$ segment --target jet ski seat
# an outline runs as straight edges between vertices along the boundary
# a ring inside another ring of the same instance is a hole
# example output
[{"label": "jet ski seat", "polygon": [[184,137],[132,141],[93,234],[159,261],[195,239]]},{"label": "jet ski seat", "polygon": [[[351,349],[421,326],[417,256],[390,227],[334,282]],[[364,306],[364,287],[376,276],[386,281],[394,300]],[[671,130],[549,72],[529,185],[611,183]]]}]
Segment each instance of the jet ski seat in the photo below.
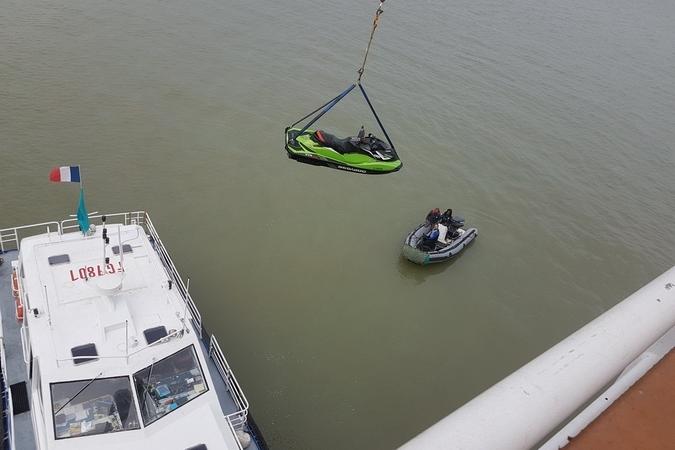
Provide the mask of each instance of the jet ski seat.
[{"label": "jet ski seat", "polygon": [[322,130],[318,130],[313,133],[312,137],[317,143],[330,148],[341,154],[350,153],[361,153],[380,160],[387,161],[393,159],[395,155],[390,147],[385,143],[371,134],[365,136],[363,130],[360,131],[358,136],[353,137],[339,138]]},{"label": "jet ski seat", "polygon": [[321,130],[317,130],[314,134],[314,138],[320,143],[336,151],[341,154],[349,153],[353,153],[359,150],[350,143],[351,139],[349,137],[341,139],[333,135]]}]

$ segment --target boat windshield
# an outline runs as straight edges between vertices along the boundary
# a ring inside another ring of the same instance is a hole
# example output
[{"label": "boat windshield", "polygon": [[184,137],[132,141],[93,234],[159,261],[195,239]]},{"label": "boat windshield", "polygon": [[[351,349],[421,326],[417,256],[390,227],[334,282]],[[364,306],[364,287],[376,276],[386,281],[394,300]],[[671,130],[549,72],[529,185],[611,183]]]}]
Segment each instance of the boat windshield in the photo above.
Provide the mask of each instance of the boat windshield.
[{"label": "boat windshield", "polygon": [[51,384],[52,410],[56,439],[59,439],[137,429],[140,428],[131,388],[129,376],[54,383]]},{"label": "boat windshield", "polygon": [[208,390],[205,379],[193,346],[191,345],[161,360],[156,362],[134,374],[134,381],[140,405],[143,421],[146,426],[197,397]]}]

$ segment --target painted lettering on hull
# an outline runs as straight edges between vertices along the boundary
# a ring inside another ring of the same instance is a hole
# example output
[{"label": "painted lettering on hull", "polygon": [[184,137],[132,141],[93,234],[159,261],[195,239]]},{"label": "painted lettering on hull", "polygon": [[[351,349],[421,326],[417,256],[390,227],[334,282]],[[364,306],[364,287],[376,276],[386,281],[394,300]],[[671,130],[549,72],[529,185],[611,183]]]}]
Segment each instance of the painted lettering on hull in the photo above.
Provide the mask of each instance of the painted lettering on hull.
[{"label": "painted lettering on hull", "polygon": [[365,174],[367,171],[365,170],[349,167],[338,165],[337,168],[342,170]]},{"label": "painted lettering on hull", "polygon": [[91,278],[100,277],[109,274],[113,274],[117,272],[124,272],[123,268],[120,262],[116,264],[100,264],[89,266],[84,266],[77,269],[71,269],[69,272],[71,281],[74,282],[80,280],[86,280]]}]

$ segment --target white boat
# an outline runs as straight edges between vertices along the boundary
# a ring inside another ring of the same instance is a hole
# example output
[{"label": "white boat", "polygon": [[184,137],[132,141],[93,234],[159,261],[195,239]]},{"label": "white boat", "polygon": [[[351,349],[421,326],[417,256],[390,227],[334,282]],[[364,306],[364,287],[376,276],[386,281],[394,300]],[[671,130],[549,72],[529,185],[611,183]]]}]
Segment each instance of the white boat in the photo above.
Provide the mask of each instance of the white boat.
[{"label": "white boat", "polygon": [[206,332],[201,316],[184,283],[146,212],[141,211],[90,217],[97,224],[85,235],[79,231],[76,218],[0,230],[0,249],[4,264],[0,265],[0,303],[3,317],[2,356],[3,383],[12,389],[3,389],[3,449],[182,449],[199,450],[266,449],[266,445],[249,412],[249,404],[225,358],[215,337]]}]

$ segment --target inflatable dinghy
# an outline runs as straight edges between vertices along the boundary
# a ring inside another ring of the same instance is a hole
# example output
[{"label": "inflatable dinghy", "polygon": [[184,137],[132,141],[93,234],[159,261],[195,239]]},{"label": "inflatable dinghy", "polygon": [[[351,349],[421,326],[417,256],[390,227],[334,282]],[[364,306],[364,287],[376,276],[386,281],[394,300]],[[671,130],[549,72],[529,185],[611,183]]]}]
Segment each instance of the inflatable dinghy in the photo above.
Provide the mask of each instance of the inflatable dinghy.
[{"label": "inflatable dinghy", "polygon": [[[463,229],[464,221],[462,218],[454,217],[454,222],[450,227],[440,224],[437,226],[442,230],[436,238],[430,239],[429,235],[433,229],[433,225],[429,223],[422,224],[417,227],[406,237],[402,251],[404,257],[410,261],[417,264],[424,265],[446,261],[457,255],[477,237],[479,231],[475,228],[471,228]],[[459,226],[457,229],[452,225]]]}]

